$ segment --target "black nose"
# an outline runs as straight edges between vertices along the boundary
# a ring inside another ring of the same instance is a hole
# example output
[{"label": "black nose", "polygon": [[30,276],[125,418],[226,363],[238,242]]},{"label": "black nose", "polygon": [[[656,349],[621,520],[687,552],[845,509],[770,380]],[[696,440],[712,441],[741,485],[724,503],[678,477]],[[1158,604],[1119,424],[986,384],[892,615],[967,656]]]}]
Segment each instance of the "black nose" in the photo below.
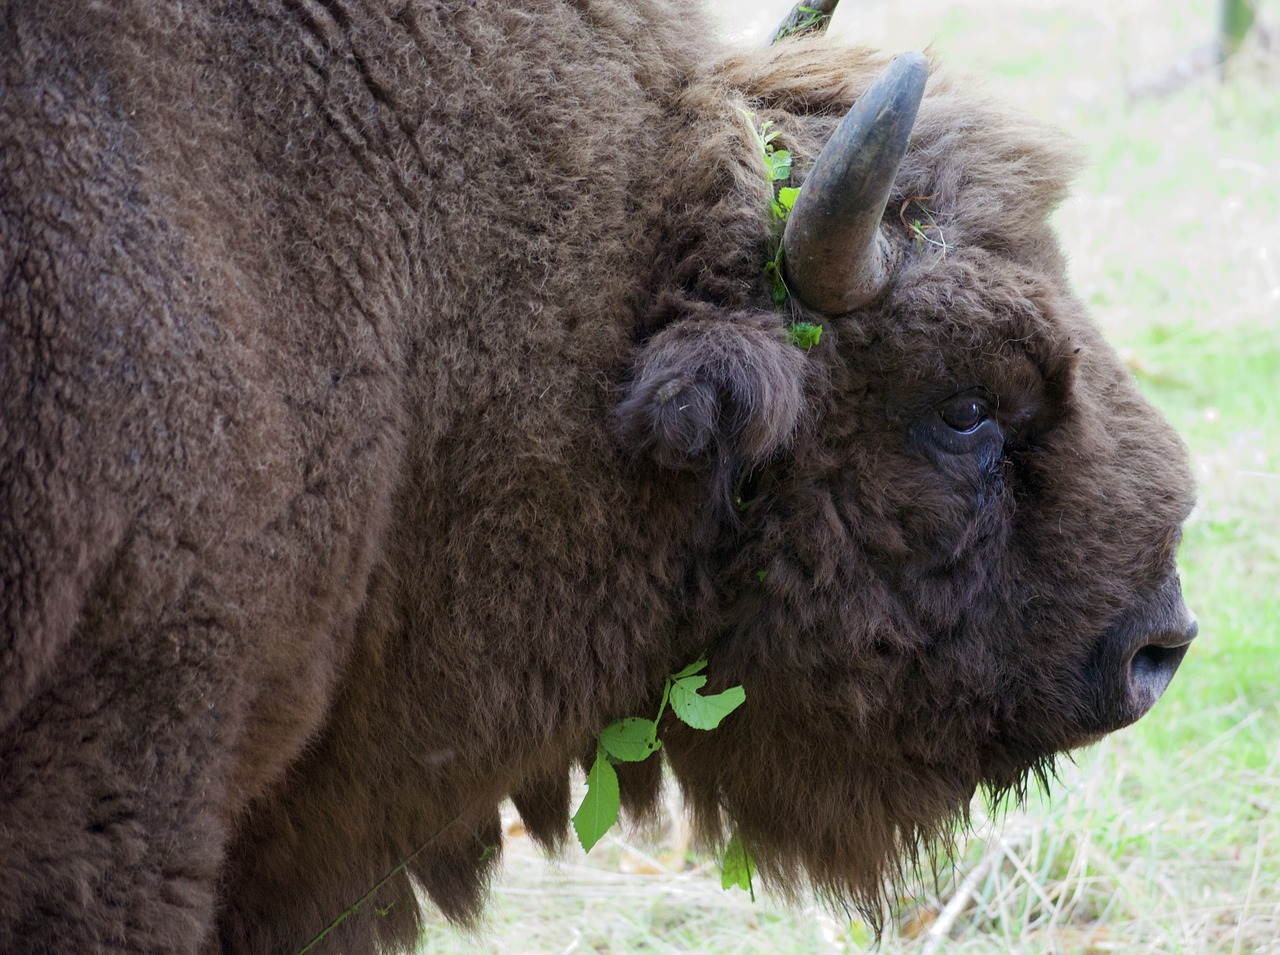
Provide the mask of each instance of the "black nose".
[{"label": "black nose", "polygon": [[1184,625],[1162,633],[1146,635],[1147,642],[1138,648],[1129,658],[1127,680],[1131,706],[1135,719],[1148,711],[1160,697],[1172,679],[1190,644],[1198,634],[1198,622],[1187,613],[1187,620]]}]

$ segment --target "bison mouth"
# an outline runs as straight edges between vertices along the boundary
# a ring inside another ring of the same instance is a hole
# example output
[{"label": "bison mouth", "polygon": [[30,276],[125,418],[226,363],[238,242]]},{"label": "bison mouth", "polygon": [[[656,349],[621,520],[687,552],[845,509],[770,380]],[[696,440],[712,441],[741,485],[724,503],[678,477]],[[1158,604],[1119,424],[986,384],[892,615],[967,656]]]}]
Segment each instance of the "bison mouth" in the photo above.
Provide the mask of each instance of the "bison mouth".
[{"label": "bison mouth", "polygon": [[1158,588],[1117,617],[1094,641],[1091,651],[1076,673],[1041,674],[1049,680],[1033,701],[1025,701],[1010,717],[1006,731],[986,747],[982,760],[983,786],[992,792],[1024,794],[1030,776],[1045,784],[1052,775],[1055,755],[1092,744],[1147,715],[1167,689],[1198,632],[1198,624],[1183,601],[1177,574],[1171,574]]}]

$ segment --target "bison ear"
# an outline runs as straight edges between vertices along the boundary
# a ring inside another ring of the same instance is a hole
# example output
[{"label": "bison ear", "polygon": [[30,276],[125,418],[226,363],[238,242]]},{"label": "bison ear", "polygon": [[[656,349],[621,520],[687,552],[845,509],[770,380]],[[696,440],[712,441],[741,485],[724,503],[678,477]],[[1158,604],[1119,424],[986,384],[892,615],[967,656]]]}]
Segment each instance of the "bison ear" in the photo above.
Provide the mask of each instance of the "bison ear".
[{"label": "bison ear", "polygon": [[711,320],[688,318],[665,327],[645,342],[636,359],[624,399],[615,411],[615,430],[623,445],[636,454],[647,454],[664,467],[691,469],[711,464],[718,467],[730,461],[749,466],[763,461],[788,442],[800,418],[803,402],[806,359],[804,351],[790,343],[779,316],[739,313]]}]

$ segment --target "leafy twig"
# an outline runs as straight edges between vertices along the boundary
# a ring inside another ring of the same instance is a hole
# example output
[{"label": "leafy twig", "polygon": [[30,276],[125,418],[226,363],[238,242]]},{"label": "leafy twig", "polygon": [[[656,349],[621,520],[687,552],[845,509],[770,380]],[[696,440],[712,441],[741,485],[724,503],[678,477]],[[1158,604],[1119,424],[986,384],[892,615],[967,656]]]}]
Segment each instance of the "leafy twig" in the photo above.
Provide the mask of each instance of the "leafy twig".
[{"label": "leafy twig", "polygon": [[799,194],[799,189],[782,185],[774,193],[774,184],[790,180],[792,169],[792,157],[788,150],[778,149],[773,145],[778,133],[772,121],[765,121],[757,128],[753,112],[741,110],[759,153],[764,160],[767,178],[770,185],[770,214],[773,227],[773,254],[764,266],[764,273],[770,282],[772,302],[780,309],[787,301],[788,293],[782,271],[782,238],[788,216]]},{"label": "leafy twig", "polygon": [[706,657],[702,658],[667,678],[657,716],[652,720],[633,716],[607,725],[599,737],[595,759],[587,775],[588,792],[572,818],[573,827],[584,849],[588,852],[619,819],[620,797],[617,775],[612,763],[642,761],[660,749],[662,744],[656,735],[659,723],[669,704],[678,719],[695,729],[712,730],[745,700],[745,691],[739,685],[714,695],[705,696],[700,693],[708,678],[700,673],[709,665]]}]

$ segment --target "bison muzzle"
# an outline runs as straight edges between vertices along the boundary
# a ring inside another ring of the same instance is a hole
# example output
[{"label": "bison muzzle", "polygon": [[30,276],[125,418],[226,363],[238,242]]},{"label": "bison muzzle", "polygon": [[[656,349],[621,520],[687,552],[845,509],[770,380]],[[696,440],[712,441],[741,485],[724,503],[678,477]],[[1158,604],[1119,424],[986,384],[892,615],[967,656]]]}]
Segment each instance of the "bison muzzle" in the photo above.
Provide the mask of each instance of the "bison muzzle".
[{"label": "bison muzzle", "polygon": [[[1064,752],[1137,719],[1157,701],[1195,634],[1173,563],[1193,494],[1184,451],[1073,296],[1048,218],[1074,165],[1073,150],[915,53],[889,59],[808,36],[747,52],[721,48],[687,5],[648,0],[223,0],[185,3],[0,2],[0,951],[295,953],[398,865],[408,863],[314,950],[358,952],[413,943],[420,887],[451,918],[474,916],[500,848],[499,803],[511,797],[537,840],[554,849],[567,834],[571,774],[610,721],[654,711],[666,677],[706,654],[709,691],[741,683],[747,701],[711,733],[663,720],[663,752],[702,836],[714,845],[736,833],[775,888],[822,891],[877,912],[885,884],[963,817],[975,789],[1020,793]],[[637,817],[653,811],[663,774],[656,759],[619,768],[624,806]],[[798,345],[797,320],[823,329]]]}]

